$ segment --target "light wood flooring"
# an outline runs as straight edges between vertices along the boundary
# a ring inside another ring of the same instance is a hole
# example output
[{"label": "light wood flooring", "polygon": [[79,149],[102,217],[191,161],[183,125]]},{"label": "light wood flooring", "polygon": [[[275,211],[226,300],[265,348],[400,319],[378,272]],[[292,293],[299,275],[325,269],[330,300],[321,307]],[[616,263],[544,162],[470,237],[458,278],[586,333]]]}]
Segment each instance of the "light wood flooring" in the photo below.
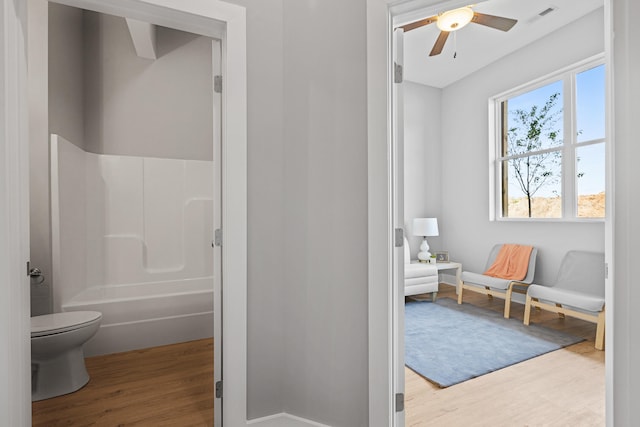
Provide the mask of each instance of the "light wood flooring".
[{"label": "light wood flooring", "polygon": [[[426,426],[450,427],[465,426],[509,426],[574,426],[584,427],[605,425],[605,393],[604,352],[594,349],[595,324],[567,317],[563,320],[553,313],[534,310],[531,316],[531,322],[567,332],[588,339],[582,342],[444,389],[437,387],[406,367],[405,402],[407,427]],[[464,292],[464,302],[502,312],[505,301],[472,292]],[[455,299],[455,288],[441,283],[438,298],[448,297]],[[524,305],[513,303],[510,317],[523,320]]]},{"label": "light wood flooring", "polygon": [[[595,325],[573,318],[560,319],[552,313],[536,311],[532,314],[532,322],[585,337],[586,341],[441,390],[410,370],[406,368],[406,426],[436,426],[441,427],[474,426],[604,426],[604,352],[594,350]],[[213,342],[209,339],[104,356],[88,358],[87,365],[91,378],[90,383],[77,393],[33,403],[33,426],[213,426]],[[469,292],[465,296],[465,302],[502,312],[504,301]],[[455,288],[441,284],[438,298],[455,298]],[[512,304],[512,317],[522,320],[523,305]]]},{"label": "light wood flooring", "polygon": [[45,427],[66,426],[162,426],[180,427],[195,426],[213,426],[213,339],[206,339],[171,345],[102,356],[86,358],[86,366],[91,378],[85,387],[74,393],[38,402],[32,404],[32,425]]}]

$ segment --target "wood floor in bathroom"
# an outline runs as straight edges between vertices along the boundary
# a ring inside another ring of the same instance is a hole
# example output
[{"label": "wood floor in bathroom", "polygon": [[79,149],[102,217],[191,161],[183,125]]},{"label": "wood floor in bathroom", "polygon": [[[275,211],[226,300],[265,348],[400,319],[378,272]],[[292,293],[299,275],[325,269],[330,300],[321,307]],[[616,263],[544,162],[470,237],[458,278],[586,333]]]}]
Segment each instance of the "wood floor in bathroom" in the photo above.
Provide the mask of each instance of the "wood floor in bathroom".
[{"label": "wood floor in bathroom", "polygon": [[102,356],[86,358],[86,364],[92,380],[83,388],[72,394],[32,403],[32,425],[41,427],[72,426],[213,426],[213,339],[206,339],[171,345]]}]

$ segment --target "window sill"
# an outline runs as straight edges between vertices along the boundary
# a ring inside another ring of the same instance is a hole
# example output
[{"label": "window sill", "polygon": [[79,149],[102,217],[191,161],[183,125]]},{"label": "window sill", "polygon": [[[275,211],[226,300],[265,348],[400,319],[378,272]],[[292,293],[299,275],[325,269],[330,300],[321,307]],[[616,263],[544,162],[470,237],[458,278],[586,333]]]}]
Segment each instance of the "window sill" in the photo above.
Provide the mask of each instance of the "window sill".
[{"label": "window sill", "polygon": [[606,218],[495,218],[491,221],[498,222],[520,222],[543,223],[597,223],[605,223]]}]

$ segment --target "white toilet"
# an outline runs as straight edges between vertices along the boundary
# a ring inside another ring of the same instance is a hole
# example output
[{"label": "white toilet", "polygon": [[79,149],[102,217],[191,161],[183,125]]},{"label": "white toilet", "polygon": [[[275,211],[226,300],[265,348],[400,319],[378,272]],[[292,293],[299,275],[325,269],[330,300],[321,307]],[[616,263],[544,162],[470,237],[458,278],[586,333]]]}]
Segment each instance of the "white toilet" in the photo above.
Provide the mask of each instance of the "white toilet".
[{"label": "white toilet", "polygon": [[83,345],[98,331],[102,316],[101,312],[91,311],[77,311],[51,314],[31,317],[31,346],[32,368],[32,401],[37,401],[73,392],[84,386],[89,380],[84,360]]}]

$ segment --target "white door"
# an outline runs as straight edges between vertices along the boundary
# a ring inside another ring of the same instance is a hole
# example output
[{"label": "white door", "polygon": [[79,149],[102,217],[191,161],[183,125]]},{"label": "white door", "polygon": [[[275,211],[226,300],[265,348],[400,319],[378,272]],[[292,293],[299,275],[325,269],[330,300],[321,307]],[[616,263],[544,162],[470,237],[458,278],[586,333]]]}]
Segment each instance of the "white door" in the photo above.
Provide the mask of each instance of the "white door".
[{"label": "white door", "polygon": [[405,377],[404,372],[404,239],[404,147],[403,143],[404,139],[403,87],[402,80],[403,54],[403,29],[396,29],[393,33],[393,69],[392,108],[392,199],[393,206],[392,213],[393,232],[394,236],[392,240],[395,245],[393,252],[393,296],[392,300],[393,308],[393,335],[394,347],[393,354],[395,402],[395,427],[404,426],[405,417],[404,406]]},{"label": "white door", "polygon": [[2,294],[0,298],[0,403],[0,425],[21,427],[31,425],[30,374],[30,311],[29,298],[30,290],[26,264],[29,253],[29,197],[28,172],[29,168],[27,134],[26,45],[26,2],[18,2],[11,0],[0,0],[0,98],[3,102],[0,106],[0,287]]}]

